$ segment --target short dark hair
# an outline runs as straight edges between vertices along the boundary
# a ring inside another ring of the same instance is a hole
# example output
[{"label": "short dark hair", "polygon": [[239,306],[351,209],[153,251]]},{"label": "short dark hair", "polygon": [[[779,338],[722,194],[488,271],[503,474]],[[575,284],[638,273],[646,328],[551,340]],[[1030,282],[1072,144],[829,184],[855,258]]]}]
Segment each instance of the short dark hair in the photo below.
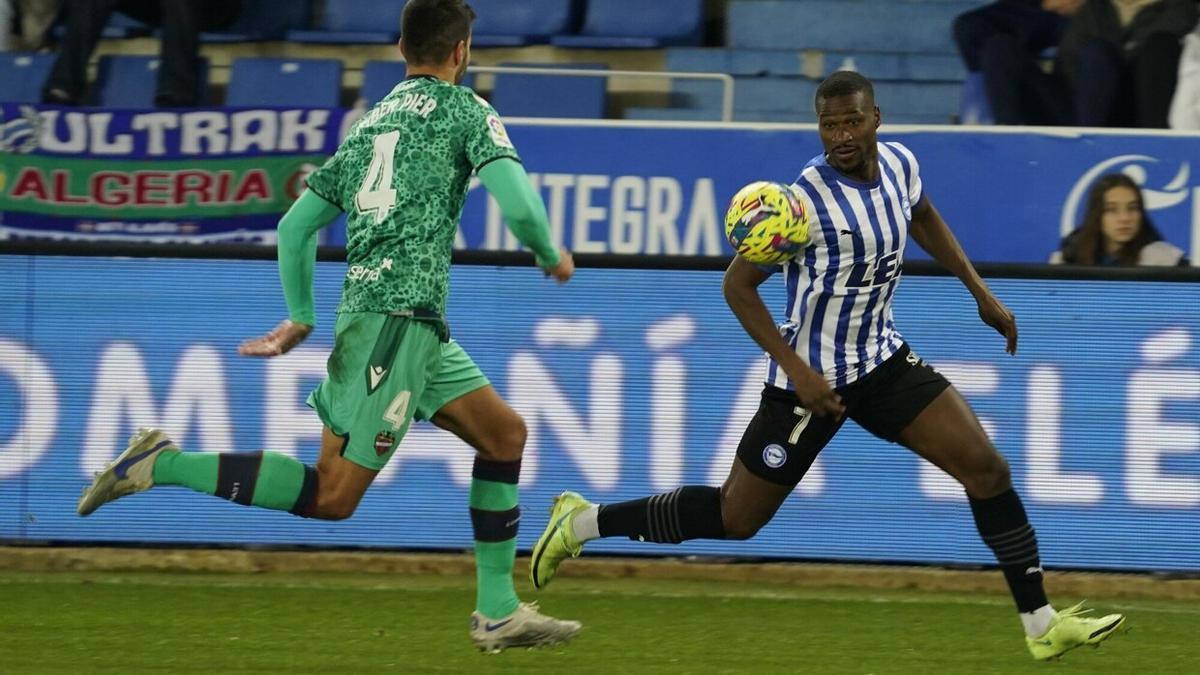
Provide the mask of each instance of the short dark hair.
[{"label": "short dark hair", "polygon": [[404,55],[408,62],[414,65],[436,65],[446,60],[459,42],[467,40],[471,32],[471,25],[476,17],[474,10],[462,0],[410,0],[403,9],[401,30],[404,41]]},{"label": "short dark hair", "polygon": [[814,107],[819,108],[821,100],[830,98],[853,95],[862,92],[869,101],[874,102],[874,92],[872,83],[865,77],[854,71],[840,70],[833,73],[818,86],[814,100]]}]

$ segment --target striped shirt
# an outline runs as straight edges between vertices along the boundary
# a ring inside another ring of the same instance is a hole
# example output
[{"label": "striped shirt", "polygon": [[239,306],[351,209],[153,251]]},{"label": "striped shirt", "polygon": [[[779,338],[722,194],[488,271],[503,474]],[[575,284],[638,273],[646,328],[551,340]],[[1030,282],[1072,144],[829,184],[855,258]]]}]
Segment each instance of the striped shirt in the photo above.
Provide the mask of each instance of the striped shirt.
[{"label": "striped shirt", "polygon": [[[903,254],[914,207],[921,199],[922,187],[918,164],[912,152],[898,142],[878,143],[879,180],[865,184],[838,173],[821,154],[808,163],[794,183],[810,212],[811,242],[802,255],[781,266],[787,290],[786,321],[779,326],[782,335],[808,365],[822,374],[833,387],[843,387],[865,376],[897,351],[904,342],[893,321],[892,300],[901,276]],[[782,368],[768,355],[766,384],[785,389],[794,388]]]}]

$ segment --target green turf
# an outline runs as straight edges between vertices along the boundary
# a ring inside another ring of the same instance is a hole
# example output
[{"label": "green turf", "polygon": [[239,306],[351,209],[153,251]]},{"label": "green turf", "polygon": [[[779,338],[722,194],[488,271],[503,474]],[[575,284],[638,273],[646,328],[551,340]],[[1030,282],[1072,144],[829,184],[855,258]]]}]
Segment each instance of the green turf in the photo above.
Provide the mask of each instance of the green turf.
[{"label": "green turf", "polygon": [[466,633],[473,600],[472,579],[452,577],[398,577],[383,575],[272,575],[63,573],[59,574],[0,573],[0,673],[305,673],[309,672],[504,673],[877,673],[962,674],[987,673],[1139,673],[1146,675],[1200,672],[1200,608],[1184,602],[1091,600],[1102,609],[1128,612],[1130,633],[1116,636],[1098,650],[1081,648],[1054,665],[1034,663],[1025,651],[1018,623],[1006,597],[936,593],[801,589],[763,584],[562,578],[539,596],[522,586],[525,599],[538,598],[547,613],[583,620],[586,630],[570,647],[485,656],[473,651]]}]

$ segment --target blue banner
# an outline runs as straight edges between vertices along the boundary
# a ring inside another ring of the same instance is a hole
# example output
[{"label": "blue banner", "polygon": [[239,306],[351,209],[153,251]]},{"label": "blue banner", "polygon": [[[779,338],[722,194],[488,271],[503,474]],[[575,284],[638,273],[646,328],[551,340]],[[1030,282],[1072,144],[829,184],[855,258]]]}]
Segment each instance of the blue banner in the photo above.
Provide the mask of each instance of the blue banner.
[{"label": "blue banner", "polygon": [[[721,225],[728,200],[743,184],[761,179],[791,182],[810,159],[822,151],[813,127],[702,126],[681,128],[621,125],[571,126],[523,123],[508,125],[511,136],[546,201],[555,238],[576,252],[717,255],[730,253]],[[1193,175],[1191,164],[1200,156],[1200,136],[1138,132],[1116,134],[1080,133],[1069,130],[1023,131],[937,128],[932,130],[891,132],[885,124],[879,138],[906,144],[918,158],[926,192],[941,211],[973,260],[999,262],[1044,262],[1082,218],[1088,188],[1105,173],[1125,172],[1142,186],[1150,216],[1167,240],[1188,252],[1193,261],[1200,259],[1200,175]],[[475,188],[463,214],[461,247],[511,250],[518,244],[504,232],[497,206]],[[924,252],[913,245],[909,259],[928,259]]]},{"label": "blue banner", "polygon": [[[0,238],[110,239],[196,242],[245,241],[272,242],[276,221],[303,188],[305,176],[333,152],[361,110],[322,109],[76,110],[0,103]],[[628,123],[562,123],[525,121],[509,125],[510,134],[545,201],[555,239],[578,253],[726,255],[730,252],[721,224],[728,199],[743,185],[759,178],[790,182],[821,148],[813,126]],[[1081,218],[1088,188],[1104,173],[1125,172],[1143,187],[1149,214],[1166,239],[1200,261],[1200,181],[1190,166],[1200,154],[1200,136],[1156,132],[1084,133],[1062,128],[1039,131],[946,127],[891,132],[885,124],[880,138],[905,143],[919,159],[926,189],[975,261],[1044,262]],[[474,180],[463,216],[458,247],[510,251],[519,245],[505,229],[498,209]],[[328,243],[345,243],[344,221],[330,228]],[[927,257],[914,245],[910,259]]]},{"label": "blue banner", "polygon": [[[162,425],[188,451],[278,450],[310,463],[316,459],[321,424],[302,401],[323,375],[344,265],[322,263],[316,273],[319,329],[301,349],[276,360],[238,358],[235,345],[270,328],[284,313],[274,263],[243,261],[85,259],[0,255],[0,294],[8,300],[0,317],[0,516],[0,537],[7,540],[319,545],[465,550],[472,541],[466,501],[473,453],[461,442],[427,424],[416,424],[353,517],[345,522],[312,521],[235,505],[174,487],[122,499],[84,520],[75,515],[75,500],[94,472],[115,456],[138,425]],[[980,323],[969,295],[951,278],[908,277],[895,302],[898,325],[915,350],[959,386],[1008,460],[1050,566],[1200,571],[1200,312],[1198,284],[996,279],[991,285],[1020,318],[1020,348],[1016,358],[1004,355],[1002,338]],[[720,272],[585,270],[561,288],[530,268],[456,267],[449,316],[454,333],[529,425],[522,479],[524,521],[518,545],[531,547],[553,496],[569,487],[601,503],[637,497],[687,484],[720,484],[761,389],[762,357],[723,304]],[[905,451],[847,424],[772,523],[749,542],[702,541],[671,548],[610,539],[591,546],[597,551],[943,563],[990,563],[992,555],[978,540],[962,490],[948,477]],[[782,283],[772,281],[763,288],[771,307],[782,308]]]}]

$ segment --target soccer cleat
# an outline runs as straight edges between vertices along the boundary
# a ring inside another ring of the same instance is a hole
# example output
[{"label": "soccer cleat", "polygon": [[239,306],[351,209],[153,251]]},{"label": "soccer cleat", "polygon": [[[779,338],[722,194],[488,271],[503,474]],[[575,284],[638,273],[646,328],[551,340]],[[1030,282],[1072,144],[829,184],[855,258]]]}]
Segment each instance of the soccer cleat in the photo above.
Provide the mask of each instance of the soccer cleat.
[{"label": "soccer cleat", "polygon": [[538,611],[536,603],[520,603],[517,609],[506,617],[494,620],[486,618],[478,612],[472,612],[470,636],[477,648],[486,653],[497,653],[507,648],[516,647],[538,647],[566,643],[581,631],[582,624],[577,621],[557,619],[543,614]]},{"label": "soccer cleat", "polygon": [[84,490],[76,508],[80,516],[87,516],[104,504],[124,496],[146,490],[153,486],[153,468],[156,458],[164,451],[179,451],[164,433],[158,430],[142,428],[131,437],[126,449],[102,471],[96,474],[91,485]]},{"label": "soccer cleat", "polygon": [[1058,612],[1046,633],[1038,638],[1026,637],[1027,646],[1035,659],[1042,660],[1056,659],[1069,650],[1085,645],[1095,647],[1115,633],[1125,622],[1125,616],[1120,614],[1112,614],[1097,618],[1092,618],[1081,616],[1093,610],[1084,608],[1082,602],[1067,609]]},{"label": "soccer cleat", "polygon": [[556,497],[550,512],[549,523],[533,549],[530,565],[530,577],[535,588],[541,589],[552,579],[562,561],[569,557],[579,557],[583,543],[578,541],[573,533],[572,522],[576,514],[593,505],[576,492],[566,491]]}]

